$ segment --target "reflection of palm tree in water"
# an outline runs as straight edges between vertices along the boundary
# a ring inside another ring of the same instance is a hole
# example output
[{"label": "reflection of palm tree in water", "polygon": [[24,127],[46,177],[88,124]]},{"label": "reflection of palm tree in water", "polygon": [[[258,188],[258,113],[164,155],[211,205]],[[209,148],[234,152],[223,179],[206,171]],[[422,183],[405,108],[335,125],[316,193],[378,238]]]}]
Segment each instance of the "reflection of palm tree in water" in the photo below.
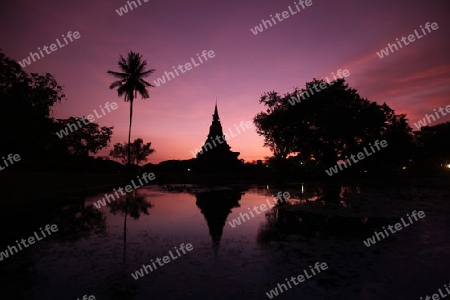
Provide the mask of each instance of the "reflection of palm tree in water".
[{"label": "reflection of palm tree in water", "polygon": [[138,196],[135,189],[133,192],[124,197],[122,197],[117,200],[107,204],[108,207],[110,207],[110,212],[115,215],[118,213],[122,213],[126,215],[128,214],[135,220],[139,219],[142,214],[149,215],[148,209],[153,207],[152,203],[147,202],[145,197],[141,196]]},{"label": "reflection of palm tree in water", "polygon": [[106,205],[110,208],[110,212],[115,215],[120,214],[124,214],[123,239],[123,253],[122,268],[117,268],[115,273],[108,279],[108,283],[113,287],[110,289],[111,299],[132,299],[137,293],[137,285],[130,277],[128,273],[126,273],[126,249],[127,227],[127,216],[129,215],[136,221],[142,214],[149,215],[148,209],[153,207],[152,203],[147,202],[146,198],[142,196],[138,196],[136,189],[133,192]]},{"label": "reflection of palm tree in water", "polygon": [[209,230],[209,234],[212,236],[213,248],[216,258],[217,257],[219,246],[226,220],[231,211],[232,208],[240,206],[238,202],[241,198],[241,192],[233,190],[232,191],[226,190],[228,191],[213,191],[201,193],[196,193],[195,195],[197,199],[196,204],[199,207],[207,222]]},{"label": "reflection of palm tree in water", "polygon": [[132,193],[128,194],[124,197],[122,197],[115,201],[107,204],[108,207],[110,207],[110,212],[115,215],[119,213],[124,213],[123,242],[123,263],[125,263],[126,253],[126,248],[127,218],[128,214],[135,220],[139,219],[142,214],[149,215],[148,209],[153,207],[153,205],[146,201],[145,197],[141,196],[138,196],[135,189]]}]

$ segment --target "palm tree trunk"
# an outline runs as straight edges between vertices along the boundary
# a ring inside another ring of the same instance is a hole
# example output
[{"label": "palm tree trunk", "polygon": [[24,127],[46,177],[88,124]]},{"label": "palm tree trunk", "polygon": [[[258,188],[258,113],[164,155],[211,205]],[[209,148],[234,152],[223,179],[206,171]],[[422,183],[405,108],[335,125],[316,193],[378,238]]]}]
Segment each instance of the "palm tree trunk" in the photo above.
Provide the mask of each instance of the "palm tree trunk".
[{"label": "palm tree trunk", "polygon": [[126,244],[127,226],[127,215],[128,211],[129,195],[126,196],[125,214],[124,220],[123,237],[123,263],[125,263],[126,259]]},{"label": "palm tree trunk", "polygon": [[133,103],[133,99],[130,99],[130,120],[129,127],[128,144],[128,166],[130,166],[131,162],[131,145],[130,141],[131,131],[132,121]]}]

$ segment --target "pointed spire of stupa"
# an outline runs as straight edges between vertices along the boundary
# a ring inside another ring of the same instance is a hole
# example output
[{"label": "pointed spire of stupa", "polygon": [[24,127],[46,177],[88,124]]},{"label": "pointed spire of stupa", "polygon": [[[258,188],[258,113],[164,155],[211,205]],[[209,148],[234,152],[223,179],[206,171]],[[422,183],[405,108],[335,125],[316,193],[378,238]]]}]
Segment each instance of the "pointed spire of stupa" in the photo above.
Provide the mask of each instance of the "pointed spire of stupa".
[{"label": "pointed spire of stupa", "polygon": [[213,117],[213,121],[219,121],[219,118],[217,106],[217,98],[216,96],[216,101],[214,113]]}]

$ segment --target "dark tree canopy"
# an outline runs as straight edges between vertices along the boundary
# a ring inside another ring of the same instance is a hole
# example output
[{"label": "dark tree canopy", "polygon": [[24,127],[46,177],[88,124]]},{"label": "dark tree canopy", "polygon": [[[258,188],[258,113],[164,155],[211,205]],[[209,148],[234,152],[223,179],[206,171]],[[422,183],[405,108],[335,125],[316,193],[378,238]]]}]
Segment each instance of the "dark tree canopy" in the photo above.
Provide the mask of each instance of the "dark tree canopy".
[{"label": "dark tree canopy", "polygon": [[[405,115],[396,115],[394,111],[385,104],[381,105],[363,98],[342,79],[328,83],[322,80],[313,79],[313,81],[306,83],[305,89],[294,88],[293,92],[281,96],[275,91],[268,92],[261,96],[260,102],[266,106],[266,111],[258,113],[254,119],[258,134],[265,137],[265,146],[269,147],[277,159],[285,159],[289,156],[295,155],[302,160],[315,160],[317,164],[331,165],[351,154],[355,154],[376,140],[386,139],[390,148],[383,149],[385,155],[378,155],[379,159],[387,159],[387,154],[396,156],[388,159],[398,164],[403,163],[404,159],[399,155],[402,150],[407,151],[412,144],[411,129],[408,124]],[[300,95],[307,90],[314,91],[308,93],[309,97]],[[400,150],[395,148],[403,143]],[[317,92],[319,86],[324,87]]]},{"label": "dark tree canopy", "polygon": [[[151,142],[144,144],[143,139],[137,138],[131,143],[130,148],[130,158],[132,163],[138,164],[143,161],[147,161],[147,156],[155,152],[155,149],[151,148]],[[123,164],[128,163],[128,143],[116,143],[113,150],[111,150],[109,155],[114,158],[120,159]]]},{"label": "dark tree canopy", "polygon": [[[105,126],[101,127],[95,123],[91,123],[86,119],[89,123],[70,133],[61,139],[65,146],[65,148],[69,154],[77,156],[88,156],[90,152],[96,155],[97,151],[108,146],[113,132],[113,127],[109,127]],[[75,124],[80,123],[79,118],[71,117],[67,119],[59,119],[58,123],[63,130],[68,124]]]},{"label": "dark tree canopy", "polygon": [[52,107],[63,100],[65,96],[63,89],[52,75],[48,73],[41,75],[34,73],[29,74],[23,71],[20,65],[15,61],[7,57],[0,50],[0,103],[2,107],[0,111],[0,155],[12,153],[17,153],[24,158],[36,160],[58,160],[68,156],[87,157],[90,152],[95,153],[100,149],[107,146],[110,140],[113,127],[101,127],[97,124],[91,123],[84,125],[79,129],[70,133],[62,139],[55,134],[62,129],[69,123],[76,123],[76,118],[72,117],[62,120],[54,120],[52,113]]},{"label": "dark tree canopy", "polygon": [[427,159],[426,163],[430,166],[439,166],[442,164],[450,164],[450,142],[448,138],[450,135],[450,121],[445,123],[440,124],[433,126],[428,126],[422,127],[420,131],[416,131],[415,134],[416,139],[421,151],[421,155]]},{"label": "dark tree canopy", "polygon": [[54,77],[50,74],[40,75],[33,73],[29,75],[21,69],[20,65],[0,52],[0,101],[2,108],[0,111],[0,134],[2,141],[0,144],[0,153],[11,152],[19,153],[24,156],[38,156],[49,147],[53,137],[48,133],[53,130],[53,120],[51,116],[51,107],[65,98],[62,87],[58,85]]}]

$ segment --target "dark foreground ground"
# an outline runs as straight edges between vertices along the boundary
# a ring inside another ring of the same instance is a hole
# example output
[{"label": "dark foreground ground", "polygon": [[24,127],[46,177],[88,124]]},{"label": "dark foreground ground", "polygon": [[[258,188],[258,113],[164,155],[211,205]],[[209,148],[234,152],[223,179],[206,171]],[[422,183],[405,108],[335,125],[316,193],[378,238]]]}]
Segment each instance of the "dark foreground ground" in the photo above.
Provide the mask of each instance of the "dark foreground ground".
[{"label": "dark foreground ground", "polygon": [[[28,236],[40,226],[56,223],[60,229],[57,234],[19,253],[0,262],[0,287],[3,299],[75,299],[86,294],[103,299],[268,299],[266,293],[291,276],[297,276],[316,262],[327,262],[329,270],[279,295],[275,299],[418,299],[435,293],[450,281],[447,268],[450,264],[450,187],[446,179],[403,179],[326,182],[294,181],[282,184],[231,184],[219,187],[182,184],[151,185],[138,190],[130,208],[123,210],[123,202],[97,210],[91,205],[112,187],[92,191],[93,182],[107,185],[125,182],[130,179],[123,175],[105,176],[76,174],[86,176],[82,186],[73,183],[73,189],[91,189],[45,201],[42,197],[35,201],[3,204],[0,210],[0,252],[17,239]],[[138,280],[129,276],[152,258],[161,257],[180,243],[193,243],[195,251],[159,270]],[[288,191],[293,199],[288,204],[271,210],[233,229],[228,223],[279,191]],[[369,247],[362,242],[384,227],[393,224],[414,210],[423,210],[427,217]],[[59,188],[53,191],[68,193],[62,176],[53,176]],[[31,186],[24,183],[17,192],[22,195],[33,194]],[[125,219],[127,236],[124,241],[123,228]],[[48,178],[41,174],[38,178],[44,181]],[[221,205],[231,198],[231,205]]]}]

